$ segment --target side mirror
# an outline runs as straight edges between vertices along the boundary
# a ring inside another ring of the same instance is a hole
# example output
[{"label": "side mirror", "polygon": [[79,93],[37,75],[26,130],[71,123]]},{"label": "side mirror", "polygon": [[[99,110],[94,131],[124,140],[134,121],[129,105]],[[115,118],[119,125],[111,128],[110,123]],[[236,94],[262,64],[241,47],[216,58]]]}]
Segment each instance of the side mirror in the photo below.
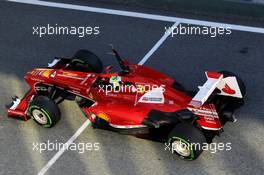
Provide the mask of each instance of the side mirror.
[{"label": "side mirror", "polygon": [[105,70],[106,73],[110,73],[113,67],[113,65],[110,65],[106,67]]}]

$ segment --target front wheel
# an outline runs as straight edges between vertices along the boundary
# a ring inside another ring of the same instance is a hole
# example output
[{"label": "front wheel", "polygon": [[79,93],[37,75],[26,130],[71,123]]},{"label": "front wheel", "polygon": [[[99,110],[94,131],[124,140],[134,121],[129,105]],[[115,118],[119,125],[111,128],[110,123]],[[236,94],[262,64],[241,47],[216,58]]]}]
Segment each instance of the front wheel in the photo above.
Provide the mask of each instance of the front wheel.
[{"label": "front wheel", "polygon": [[35,122],[42,126],[46,128],[49,128],[55,125],[60,119],[60,112],[58,107],[55,103],[54,101],[53,101],[49,98],[45,96],[37,96],[29,105],[29,109],[28,111],[29,115],[33,118]]},{"label": "front wheel", "polygon": [[202,149],[204,143],[206,143],[206,139],[203,133],[197,128],[192,125],[185,123],[180,123],[175,126],[175,127],[171,132],[168,137],[168,143],[172,152],[184,159],[191,160],[193,160],[199,157],[203,150]]}]

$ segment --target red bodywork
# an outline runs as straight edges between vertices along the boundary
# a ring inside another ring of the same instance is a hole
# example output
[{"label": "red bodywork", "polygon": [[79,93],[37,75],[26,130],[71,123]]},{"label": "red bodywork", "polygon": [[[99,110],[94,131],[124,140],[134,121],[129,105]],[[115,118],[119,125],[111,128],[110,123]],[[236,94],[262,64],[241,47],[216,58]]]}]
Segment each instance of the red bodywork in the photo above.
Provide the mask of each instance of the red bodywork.
[{"label": "red bodywork", "polygon": [[114,75],[118,76],[118,73],[90,73],[71,71],[55,68],[57,69],[43,68],[38,68],[26,73],[24,79],[31,87],[31,89],[20,102],[15,109],[8,109],[8,116],[18,116],[25,120],[27,119],[27,111],[28,105],[37,93],[34,85],[41,83],[42,84],[54,86],[66,90],[71,93],[91,100],[95,102],[92,106],[82,108],[85,113],[90,120],[93,121],[93,114],[108,121],[110,125],[120,127],[134,127],[141,126],[144,119],[152,109],[167,112],[173,112],[185,109],[188,109],[200,117],[197,123],[206,129],[220,130],[222,127],[216,112],[214,104],[208,104],[198,107],[190,106],[189,103],[191,101],[192,97],[183,92],[177,90],[171,87],[175,80],[166,75],[144,66],[136,65],[129,65],[130,74],[121,76],[123,82],[129,82],[133,84],[145,84],[165,87],[164,88],[164,102],[159,104],[155,103],[142,103],[137,101],[143,93],[135,92],[117,92],[113,91],[108,93],[101,91],[99,87],[93,86],[94,83],[98,77],[109,79]]}]

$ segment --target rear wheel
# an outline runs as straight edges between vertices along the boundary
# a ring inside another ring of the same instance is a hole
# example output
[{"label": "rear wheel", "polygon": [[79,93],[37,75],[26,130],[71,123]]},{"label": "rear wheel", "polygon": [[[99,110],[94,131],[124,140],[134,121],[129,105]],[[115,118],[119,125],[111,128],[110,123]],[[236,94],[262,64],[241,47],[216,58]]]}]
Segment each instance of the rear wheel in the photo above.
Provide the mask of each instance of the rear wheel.
[{"label": "rear wheel", "polygon": [[182,158],[189,160],[193,160],[199,157],[203,150],[202,149],[203,144],[206,143],[206,139],[203,133],[197,128],[192,125],[185,123],[180,123],[175,126],[175,127],[171,132],[169,135],[168,139],[168,143],[170,146],[172,153],[176,154]]},{"label": "rear wheel", "polygon": [[93,53],[87,50],[80,50],[75,53],[75,54],[72,58],[70,65],[70,70],[86,72],[90,72],[101,73],[103,70],[103,65],[99,57],[97,56]]},{"label": "rear wheel", "polygon": [[55,125],[60,119],[60,112],[58,106],[49,98],[45,96],[38,96],[30,103],[28,113],[29,111],[30,116],[34,119],[35,122],[44,127],[49,128]]}]

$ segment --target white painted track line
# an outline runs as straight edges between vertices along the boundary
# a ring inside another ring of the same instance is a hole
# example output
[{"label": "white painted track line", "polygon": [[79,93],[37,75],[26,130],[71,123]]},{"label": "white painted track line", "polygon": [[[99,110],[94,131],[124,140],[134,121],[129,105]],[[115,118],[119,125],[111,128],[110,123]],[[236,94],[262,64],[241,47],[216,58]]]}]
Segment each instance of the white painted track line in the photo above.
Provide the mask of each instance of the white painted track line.
[{"label": "white painted track line", "polygon": [[149,58],[160,46],[167,38],[171,34],[173,29],[177,27],[179,24],[179,22],[176,22],[172,27],[167,30],[161,38],[153,47],[143,58],[138,64],[141,65],[143,65]]},{"label": "white painted track line", "polygon": [[38,175],[42,175],[46,173],[47,171],[59,158],[68,148],[70,144],[72,144],[76,139],[87,127],[88,126],[91,124],[90,120],[87,119],[83,124],[75,133],[63,146],[63,148],[58,151],[48,162],[39,172]]},{"label": "white painted track line", "polygon": [[264,34],[264,28],[246,26],[223,23],[213,22],[201,20],[196,20],[192,19],[182,18],[167,16],[159,15],[134,12],[119,10],[108,9],[104,8],[99,8],[86,6],[69,4],[53,2],[50,2],[38,0],[8,0],[6,1],[28,4],[36,5],[59,8],[76,10],[83,11],[100,13],[114,15],[124,16],[131,17],[148,19],[162,21],[174,22],[178,22],[187,24],[198,25],[214,27],[229,27],[233,30],[236,30],[248,32],[260,33]]}]

